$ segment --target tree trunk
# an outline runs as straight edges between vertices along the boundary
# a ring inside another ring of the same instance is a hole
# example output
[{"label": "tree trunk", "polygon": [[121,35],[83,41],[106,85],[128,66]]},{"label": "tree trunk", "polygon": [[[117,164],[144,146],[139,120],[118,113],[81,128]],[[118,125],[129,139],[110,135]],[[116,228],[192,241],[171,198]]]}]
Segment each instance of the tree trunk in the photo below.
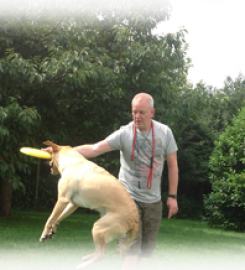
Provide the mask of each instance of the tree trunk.
[{"label": "tree trunk", "polygon": [[5,217],[9,216],[11,211],[12,197],[13,193],[13,189],[12,184],[7,181],[1,181],[0,184],[0,216]]},{"label": "tree trunk", "polygon": [[40,167],[41,163],[40,158],[37,165],[37,175],[36,182],[35,197],[34,204],[34,208],[36,211],[38,200],[39,187],[40,177]]}]

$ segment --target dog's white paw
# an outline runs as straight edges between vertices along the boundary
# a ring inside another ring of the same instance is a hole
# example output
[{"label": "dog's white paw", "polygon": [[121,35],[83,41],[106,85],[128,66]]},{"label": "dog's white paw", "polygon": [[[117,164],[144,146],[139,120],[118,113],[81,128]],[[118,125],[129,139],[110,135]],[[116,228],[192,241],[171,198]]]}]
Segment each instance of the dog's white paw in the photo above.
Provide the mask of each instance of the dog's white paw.
[{"label": "dog's white paw", "polygon": [[42,235],[40,239],[39,240],[40,242],[44,242],[49,239],[52,239],[55,235],[56,233],[53,231],[52,231],[48,234]]},{"label": "dog's white paw", "polygon": [[95,254],[90,254],[88,255],[83,257],[82,260],[84,262],[90,260],[94,255]]}]

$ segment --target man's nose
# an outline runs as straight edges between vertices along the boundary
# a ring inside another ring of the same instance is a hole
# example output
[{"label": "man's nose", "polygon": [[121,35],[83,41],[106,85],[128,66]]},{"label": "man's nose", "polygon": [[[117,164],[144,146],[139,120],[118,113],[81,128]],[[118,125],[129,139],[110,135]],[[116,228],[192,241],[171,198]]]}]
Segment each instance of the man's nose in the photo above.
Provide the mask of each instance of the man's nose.
[{"label": "man's nose", "polygon": [[135,116],[138,120],[141,116],[140,113],[136,113]]}]

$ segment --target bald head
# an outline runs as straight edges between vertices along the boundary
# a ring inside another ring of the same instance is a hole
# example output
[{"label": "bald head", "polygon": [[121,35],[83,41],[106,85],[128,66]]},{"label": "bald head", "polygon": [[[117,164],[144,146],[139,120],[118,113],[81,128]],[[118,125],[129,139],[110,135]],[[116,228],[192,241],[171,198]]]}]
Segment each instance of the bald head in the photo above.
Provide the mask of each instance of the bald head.
[{"label": "bald head", "polygon": [[138,129],[142,131],[147,131],[151,129],[151,119],[154,115],[155,112],[153,99],[149,94],[143,93],[139,93],[133,98],[132,103],[132,116],[135,124]]},{"label": "bald head", "polygon": [[152,109],[154,108],[154,101],[151,95],[150,95],[146,93],[138,93],[140,94],[136,94],[132,101],[132,106],[135,101],[143,100],[141,101],[146,100],[149,105],[149,108]]}]

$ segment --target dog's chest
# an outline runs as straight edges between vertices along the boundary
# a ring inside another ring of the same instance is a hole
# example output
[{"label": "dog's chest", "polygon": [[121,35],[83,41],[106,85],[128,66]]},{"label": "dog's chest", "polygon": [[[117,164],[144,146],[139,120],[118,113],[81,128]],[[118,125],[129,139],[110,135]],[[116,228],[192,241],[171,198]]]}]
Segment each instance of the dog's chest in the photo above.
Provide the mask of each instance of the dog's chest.
[{"label": "dog's chest", "polygon": [[89,200],[83,197],[82,194],[81,194],[77,192],[75,192],[71,198],[72,203],[80,207],[89,208],[93,209],[94,207]]},{"label": "dog's chest", "polygon": [[87,208],[94,210],[100,213],[101,217],[102,216],[107,212],[107,209],[106,209],[95,199],[93,197],[87,196],[82,192],[84,191],[78,190],[77,191],[73,193],[72,197],[70,197],[70,201],[75,205],[80,207]]}]

